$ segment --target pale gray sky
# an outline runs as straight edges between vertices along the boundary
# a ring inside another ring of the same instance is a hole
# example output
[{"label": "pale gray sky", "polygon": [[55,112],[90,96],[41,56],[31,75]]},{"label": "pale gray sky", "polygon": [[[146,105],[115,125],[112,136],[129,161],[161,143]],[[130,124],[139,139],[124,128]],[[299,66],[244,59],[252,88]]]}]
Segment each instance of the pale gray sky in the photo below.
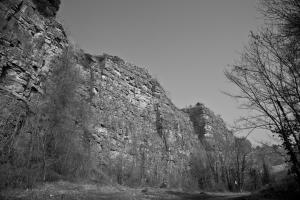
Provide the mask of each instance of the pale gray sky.
[{"label": "pale gray sky", "polygon": [[[239,53],[248,40],[249,31],[257,29],[261,21],[257,12],[257,0],[62,0],[62,4],[57,17],[64,25],[81,48],[90,53],[98,55],[104,53],[118,56],[132,63],[145,68],[160,81],[162,85],[169,93],[170,97],[177,107],[181,108],[198,102],[202,102],[216,113],[221,115],[226,122],[230,124],[244,112],[238,109],[238,103],[220,92],[223,91],[235,91],[234,86],[227,81],[223,73],[227,65],[233,64],[235,60],[239,59]],[[249,137],[254,141],[261,138],[259,130]]]}]

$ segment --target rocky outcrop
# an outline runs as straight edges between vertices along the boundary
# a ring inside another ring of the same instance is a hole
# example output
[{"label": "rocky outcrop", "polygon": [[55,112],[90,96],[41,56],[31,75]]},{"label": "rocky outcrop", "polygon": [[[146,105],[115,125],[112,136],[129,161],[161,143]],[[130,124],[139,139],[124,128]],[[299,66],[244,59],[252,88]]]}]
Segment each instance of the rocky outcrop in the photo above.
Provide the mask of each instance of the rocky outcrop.
[{"label": "rocky outcrop", "polygon": [[[117,158],[115,165],[117,167],[121,162],[130,169],[132,165],[136,167],[134,171],[139,171],[139,175],[147,182],[152,183],[166,181],[170,183],[176,182],[178,177],[183,178],[183,174],[188,173],[190,156],[193,148],[197,143],[197,139],[193,132],[192,127],[187,115],[177,109],[167,97],[162,87],[146,71],[131,64],[125,62],[117,57],[105,55],[101,58],[101,63],[92,64],[93,78],[92,88],[93,94],[92,105],[99,111],[101,124],[96,127],[95,139],[101,144],[102,143],[109,145],[110,157]],[[133,173],[125,169],[125,173]]]},{"label": "rocky outcrop", "polygon": [[[96,56],[87,54],[80,50],[76,50],[73,55],[76,59],[75,67],[79,69],[82,80],[78,93],[82,103],[88,105],[97,119],[88,126],[93,138],[92,147],[97,165],[102,172],[122,184],[138,183],[139,179],[143,184],[156,185],[166,181],[171,186],[179,186],[191,184],[193,177],[189,172],[191,155],[199,144],[188,115],[176,108],[167,96],[164,90],[156,80],[152,78],[146,70],[129,63],[115,56],[106,55]],[[0,53],[1,57],[0,66],[0,102],[1,106],[0,121],[1,141],[8,140],[26,120],[26,113],[31,112],[32,102],[37,101],[43,93],[43,84],[51,74],[53,64],[58,56],[70,45],[62,26],[51,17],[55,15],[55,9],[48,15],[40,11],[36,1],[26,0],[0,1]],[[7,107],[3,105],[16,105]],[[13,130],[9,134],[7,130]]]},{"label": "rocky outcrop", "polygon": [[198,102],[195,106],[190,106],[181,110],[186,113],[187,113],[193,125],[195,134],[199,136],[197,137],[202,141],[206,140],[207,141],[215,141],[219,140],[219,142],[228,143],[232,142],[234,138],[233,132],[228,129],[226,124],[220,115],[216,115],[212,110],[208,108],[203,104]]},{"label": "rocky outcrop", "polygon": [[43,78],[47,77],[50,69],[49,68],[52,61],[56,56],[61,54],[63,49],[68,45],[67,37],[61,25],[55,21],[44,17],[35,11],[36,7],[31,1],[0,1],[0,27],[1,31],[0,36],[0,53],[1,57],[0,66],[0,72],[1,90],[6,92],[27,103],[32,98],[34,98],[35,93],[41,92],[41,82]]}]

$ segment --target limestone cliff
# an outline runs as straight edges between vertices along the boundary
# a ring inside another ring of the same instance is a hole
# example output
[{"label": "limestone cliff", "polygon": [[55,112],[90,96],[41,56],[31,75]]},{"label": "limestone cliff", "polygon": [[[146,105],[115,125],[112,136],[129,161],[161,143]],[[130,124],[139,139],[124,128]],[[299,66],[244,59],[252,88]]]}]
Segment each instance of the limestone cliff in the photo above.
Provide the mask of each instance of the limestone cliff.
[{"label": "limestone cliff", "polygon": [[200,140],[211,140],[221,138],[226,138],[231,141],[232,141],[234,136],[232,132],[228,129],[226,124],[220,115],[215,114],[214,112],[203,104],[198,102],[196,105],[187,107],[187,108],[182,109],[182,111],[188,114],[191,122],[192,122],[194,129],[195,134],[197,135]]},{"label": "limestone cliff", "polygon": [[[124,185],[131,178],[131,183],[140,178],[143,184],[155,185],[165,182],[175,186],[187,185],[193,179],[190,173],[190,164],[191,154],[199,145],[197,137],[194,133],[192,124],[187,114],[176,108],[167,96],[164,90],[156,80],[152,78],[146,70],[129,63],[117,57],[108,55],[95,56],[84,53],[81,49],[73,52],[76,62],[74,67],[80,70],[80,75],[83,81],[77,91],[82,102],[90,107],[92,111],[98,118],[88,125],[93,139],[91,143],[94,154],[94,159],[99,169],[113,179]],[[43,85],[52,72],[52,66],[55,61],[70,44],[62,26],[54,19],[56,7],[50,7],[42,12],[34,0],[1,0],[0,5],[0,53],[1,57],[0,66],[0,102],[1,106],[0,121],[0,128],[1,142],[10,140],[11,136],[17,137],[22,126],[26,121],[26,117],[30,111],[32,102],[36,101],[43,93]]]}]

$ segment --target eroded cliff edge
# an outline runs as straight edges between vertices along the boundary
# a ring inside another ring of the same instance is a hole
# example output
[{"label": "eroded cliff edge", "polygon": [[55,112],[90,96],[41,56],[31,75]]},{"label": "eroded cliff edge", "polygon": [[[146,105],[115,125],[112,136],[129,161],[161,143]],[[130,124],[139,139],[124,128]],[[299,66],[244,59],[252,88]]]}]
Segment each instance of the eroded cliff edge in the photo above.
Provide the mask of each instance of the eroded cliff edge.
[{"label": "eroded cliff edge", "polygon": [[[113,181],[123,184],[135,184],[158,185],[165,181],[171,186],[181,187],[182,186],[197,185],[197,181],[193,175],[190,164],[193,152],[200,148],[200,144],[191,122],[187,114],[176,108],[166,94],[164,90],[156,80],[151,77],[147,71],[114,56],[107,55],[95,56],[87,54],[80,50],[72,52],[75,62],[74,67],[80,71],[81,81],[77,91],[82,103],[88,105],[92,112],[98,116],[97,120],[89,120],[88,130],[92,137],[90,144],[96,170]],[[26,138],[30,134],[20,131],[25,123],[32,103],[38,101],[43,92],[43,84],[51,75],[55,61],[70,45],[62,25],[55,21],[55,8],[50,7],[45,13],[40,11],[34,0],[5,0],[0,2],[0,53],[1,57],[0,66],[0,102],[1,106],[0,131],[2,143],[10,141],[12,137]]]}]

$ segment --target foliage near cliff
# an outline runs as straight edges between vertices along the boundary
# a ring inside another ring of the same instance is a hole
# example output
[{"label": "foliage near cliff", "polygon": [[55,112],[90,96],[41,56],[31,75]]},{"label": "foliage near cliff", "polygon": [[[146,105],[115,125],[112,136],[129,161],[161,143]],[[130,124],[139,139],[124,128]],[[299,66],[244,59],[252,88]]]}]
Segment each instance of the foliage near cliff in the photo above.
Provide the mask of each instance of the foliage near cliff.
[{"label": "foliage near cliff", "polygon": [[[244,189],[254,190],[248,186],[252,180],[258,186],[262,185],[262,176],[268,183],[268,162],[259,161],[254,164],[250,162],[253,157],[257,158],[248,140],[234,137],[233,132],[228,129],[222,118],[200,103],[182,110],[175,107],[160,84],[144,69],[127,62],[118,57],[105,54],[96,56],[88,54],[72,45],[69,41],[62,26],[54,18],[60,1],[4,0],[0,2],[0,128],[0,188],[15,187],[32,187],[37,183],[61,180],[84,181],[132,186],[156,186],[189,189],[202,189],[240,191]],[[263,168],[265,172],[259,172]]]},{"label": "foliage near cliff", "polygon": [[281,147],[276,145],[272,146],[265,145],[261,146],[253,147],[247,138],[236,135],[228,127],[220,115],[217,115],[211,110],[201,103],[198,103],[194,106],[190,106],[181,110],[188,114],[193,125],[195,133],[198,137],[202,145],[202,151],[198,151],[192,162],[192,171],[197,178],[199,188],[206,190],[244,191],[251,191],[256,190],[272,182],[278,181],[287,175],[287,165],[285,164],[286,156],[284,156],[284,151]]},{"label": "foliage near cliff", "polygon": [[[0,69],[0,91],[1,111],[0,115],[1,147],[1,161],[0,166],[2,187],[22,185],[28,187],[33,185],[37,181],[48,181],[60,179],[80,179],[84,177],[91,180],[100,182],[125,184],[133,186],[142,185],[181,187],[197,187],[197,181],[191,172],[190,162],[193,154],[201,145],[193,131],[192,125],[187,115],[175,107],[167,97],[164,90],[157,81],[150,76],[148,72],[117,57],[108,55],[93,56],[73,47],[69,42],[62,26],[53,19],[55,12],[49,14],[52,8],[57,9],[57,2],[45,1],[18,0],[18,1],[0,1],[0,18],[1,22],[0,49],[1,56]],[[43,3],[47,4],[44,10],[40,10]]]}]

